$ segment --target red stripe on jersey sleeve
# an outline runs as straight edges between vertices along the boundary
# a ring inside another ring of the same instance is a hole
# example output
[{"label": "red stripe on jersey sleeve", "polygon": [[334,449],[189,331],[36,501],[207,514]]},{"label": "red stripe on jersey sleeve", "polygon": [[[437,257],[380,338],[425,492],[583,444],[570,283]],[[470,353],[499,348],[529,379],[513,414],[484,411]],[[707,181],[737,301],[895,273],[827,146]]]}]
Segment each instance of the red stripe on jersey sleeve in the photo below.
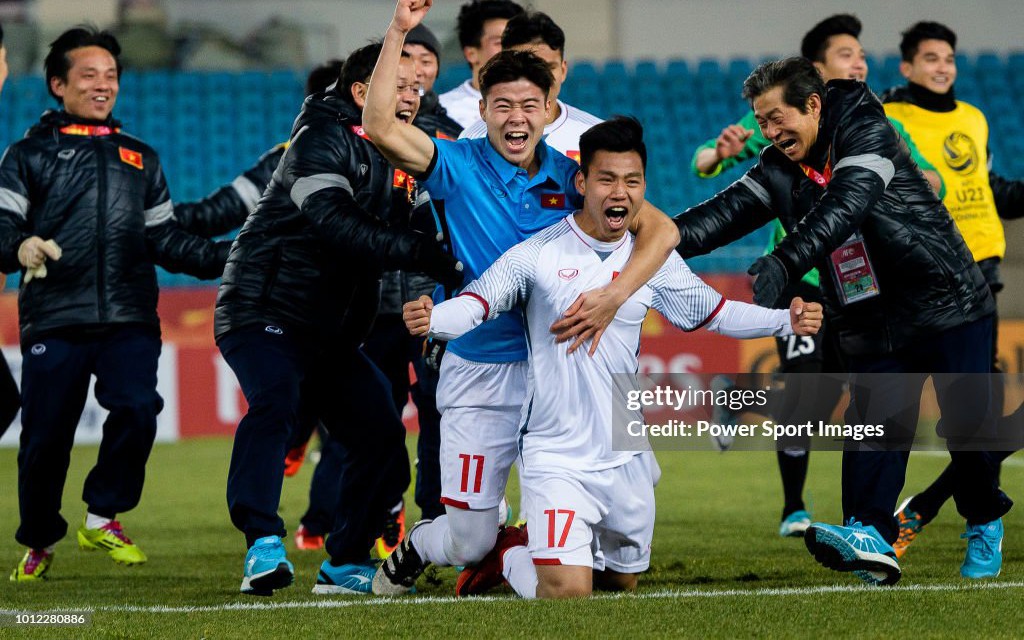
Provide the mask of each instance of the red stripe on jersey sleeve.
[{"label": "red stripe on jersey sleeve", "polygon": [[489,304],[484,298],[479,295],[472,292],[467,292],[459,293],[459,296],[467,296],[477,300],[483,305],[485,314],[484,315],[485,321],[489,316]]},{"label": "red stripe on jersey sleeve", "polygon": [[536,566],[558,566],[562,565],[561,560],[556,558],[533,558],[533,564]]},{"label": "red stripe on jersey sleeve", "polygon": [[713,319],[721,310],[724,306],[726,299],[723,295],[721,300],[712,312],[700,323],[691,329],[687,330],[687,332],[695,331],[703,327]]}]

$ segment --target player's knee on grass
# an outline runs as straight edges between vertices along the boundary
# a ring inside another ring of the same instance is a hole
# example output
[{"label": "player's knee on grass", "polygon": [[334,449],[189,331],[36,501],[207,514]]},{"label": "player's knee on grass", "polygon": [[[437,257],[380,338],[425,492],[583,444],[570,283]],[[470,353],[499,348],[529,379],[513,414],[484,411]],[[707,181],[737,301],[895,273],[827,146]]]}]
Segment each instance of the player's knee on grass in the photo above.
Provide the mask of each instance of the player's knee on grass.
[{"label": "player's knee on grass", "polygon": [[593,580],[594,587],[599,590],[606,591],[634,591],[637,589],[639,574],[622,573],[610,570],[606,570],[599,572],[595,572]]},{"label": "player's knee on grass", "polygon": [[536,567],[538,580],[537,591],[537,597],[547,599],[562,599],[588,597],[592,594],[594,582],[594,573],[590,567],[561,565],[557,566],[550,566],[540,565]]},{"label": "player's knee on grass", "polygon": [[480,510],[448,509],[448,522],[451,538],[451,551],[449,555],[453,565],[464,565],[473,564],[483,559],[494,546],[497,536],[497,507]]}]

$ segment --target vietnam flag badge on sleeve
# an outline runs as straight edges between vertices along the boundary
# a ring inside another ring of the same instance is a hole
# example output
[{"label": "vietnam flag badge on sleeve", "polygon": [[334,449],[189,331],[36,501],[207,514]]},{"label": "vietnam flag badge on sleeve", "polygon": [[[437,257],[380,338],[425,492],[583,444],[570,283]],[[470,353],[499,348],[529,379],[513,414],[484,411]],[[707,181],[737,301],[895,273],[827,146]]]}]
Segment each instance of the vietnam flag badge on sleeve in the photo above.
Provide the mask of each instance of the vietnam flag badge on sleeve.
[{"label": "vietnam flag badge on sleeve", "polygon": [[542,207],[546,209],[564,209],[566,205],[566,195],[563,193],[551,193],[549,194],[543,194],[541,201]]},{"label": "vietnam flag badge on sleeve", "polygon": [[131,150],[124,147],[118,147],[120,159],[122,162],[138,169],[143,169],[143,158],[141,153],[136,151]]}]

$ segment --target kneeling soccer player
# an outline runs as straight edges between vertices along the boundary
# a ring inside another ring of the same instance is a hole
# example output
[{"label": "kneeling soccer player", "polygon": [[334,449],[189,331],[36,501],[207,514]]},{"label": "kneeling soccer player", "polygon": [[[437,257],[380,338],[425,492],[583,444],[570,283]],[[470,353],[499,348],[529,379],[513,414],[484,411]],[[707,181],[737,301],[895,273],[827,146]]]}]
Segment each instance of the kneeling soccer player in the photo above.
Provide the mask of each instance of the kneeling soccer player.
[{"label": "kneeling soccer player", "polygon": [[584,197],[583,209],[510,249],[457,297],[436,306],[426,296],[404,306],[405,323],[412,333],[451,340],[508,310],[523,308],[528,328],[531,375],[529,399],[524,408],[520,442],[522,485],[528,496],[530,535],[511,527],[504,529],[492,553],[459,576],[459,595],[479,593],[505,579],[523,597],[559,598],[589,595],[594,587],[626,591],[636,587],[638,574],[648,568],[655,515],[653,490],[661,472],[651,452],[613,450],[611,428],[613,374],[636,373],[641,323],[651,307],[688,332],[703,327],[736,338],[816,334],[822,318],[821,306],[795,299],[789,310],[772,310],[726,299],[694,275],[676,254],[671,255],[654,277],[622,306],[602,337],[601,348],[591,357],[581,350],[570,353],[547,329],[581,292],[610,281],[624,268],[632,253],[633,237],[626,231],[644,199],[646,156],[642,127],[635,119],[619,117],[593,127],[580,138],[582,169],[575,184]]}]

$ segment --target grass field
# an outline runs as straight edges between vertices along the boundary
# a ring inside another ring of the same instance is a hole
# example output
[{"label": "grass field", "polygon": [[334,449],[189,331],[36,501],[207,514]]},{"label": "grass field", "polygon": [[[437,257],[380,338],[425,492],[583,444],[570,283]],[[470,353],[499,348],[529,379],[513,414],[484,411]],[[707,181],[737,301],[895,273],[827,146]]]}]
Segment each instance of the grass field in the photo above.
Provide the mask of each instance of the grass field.
[{"label": "grass field", "polygon": [[[1021,637],[1024,633],[1024,511],[1019,508],[1008,514],[1003,574],[996,581],[972,582],[958,577],[965,542],[958,538],[964,526],[950,503],[903,559],[904,579],[893,588],[863,588],[856,579],[818,567],[799,540],[777,538],[776,529],[782,497],[773,453],[659,453],[664,473],[658,492],[658,516],[651,570],[642,577],[639,595],[564,602],[527,602],[515,599],[507,589],[485,599],[457,600],[451,597],[456,573],[448,568],[420,581],[417,595],[400,600],[314,596],[310,593],[322,553],[288,550],[297,572],[295,585],[270,598],[247,597],[237,593],[245,550],[242,536],[228,523],[224,495],[230,440],[211,439],[156,446],[150,462],[146,490],[140,507],[122,518],[128,532],[150,557],[147,565],[129,568],[114,565],[104,554],[79,552],[73,534],[85,512],[80,497],[83,480],[97,453],[96,447],[76,448],[65,495],[65,515],[73,533],[59,544],[49,580],[37,585],[0,581],[0,611],[88,610],[94,612],[87,627],[35,628],[0,626],[0,638],[238,638],[419,637],[842,637]],[[0,568],[9,573],[24,552],[12,539],[17,524],[16,451],[3,449],[0,460]],[[839,453],[813,453],[808,488],[815,517],[828,521],[839,520]],[[311,470],[308,464],[298,477],[286,480],[281,512],[291,530],[302,513]],[[915,453],[910,463],[908,490],[921,488],[943,468],[945,457]],[[1010,457],[1001,476],[1008,492],[1022,496],[1024,457]]]}]

